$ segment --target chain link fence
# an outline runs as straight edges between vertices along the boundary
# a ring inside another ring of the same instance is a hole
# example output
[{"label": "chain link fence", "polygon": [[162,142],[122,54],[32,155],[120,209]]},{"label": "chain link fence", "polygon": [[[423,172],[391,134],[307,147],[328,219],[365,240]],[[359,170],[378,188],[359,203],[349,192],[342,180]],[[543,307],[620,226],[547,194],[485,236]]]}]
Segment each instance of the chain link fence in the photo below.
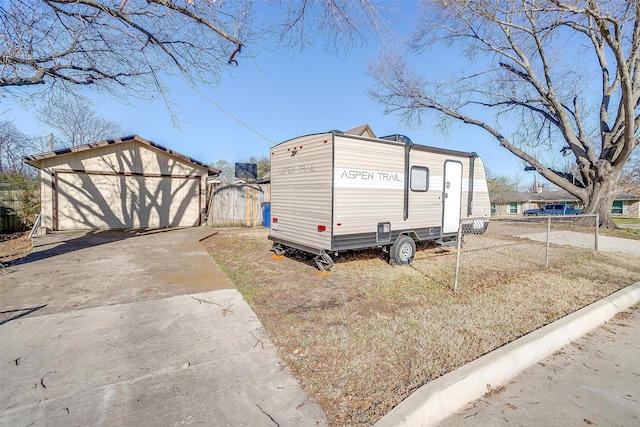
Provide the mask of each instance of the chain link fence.
[{"label": "chain link fence", "polygon": [[468,218],[460,221],[457,244],[455,274],[453,287],[456,292],[463,287],[480,286],[484,283],[507,280],[543,269],[556,266],[576,256],[598,250],[598,215],[584,214],[580,215],[523,217],[502,219],[492,219],[485,231],[477,231],[473,229],[473,222],[483,218]]}]

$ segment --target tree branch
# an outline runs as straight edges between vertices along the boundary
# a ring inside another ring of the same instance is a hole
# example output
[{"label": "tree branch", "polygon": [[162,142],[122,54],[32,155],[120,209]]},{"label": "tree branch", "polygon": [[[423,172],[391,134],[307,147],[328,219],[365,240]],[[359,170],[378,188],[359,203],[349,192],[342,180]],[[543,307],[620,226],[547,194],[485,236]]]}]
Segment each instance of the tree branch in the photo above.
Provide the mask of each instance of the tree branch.
[{"label": "tree branch", "polygon": [[210,29],[223,38],[237,46],[230,56],[228,62],[229,64],[234,63],[237,65],[237,60],[235,60],[236,54],[241,52],[243,45],[241,41],[227,33],[201,16],[192,12],[185,7],[178,6],[175,2],[166,0],[146,0],[150,3],[155,3],[161,5],[178,12],[185,16],[186,16]]},{"label": "tree branch", "polygon": [[481,121],[474,119],[449,108],[443,106],[431,99],[426,98],[422,107],[439,111],[450,117],[454,118],[463,122],[480,128],[488,132],[496,138],[500,146],[505,148],[513,154],[535,167],[537,171],[551,182],[557,185],[582,200],[586,199],[587,194],[585,189],[575,185],[566,179],[566,174],[560,173],[543,165],[542,163],[532,156],[516,147],[496,129]]}]

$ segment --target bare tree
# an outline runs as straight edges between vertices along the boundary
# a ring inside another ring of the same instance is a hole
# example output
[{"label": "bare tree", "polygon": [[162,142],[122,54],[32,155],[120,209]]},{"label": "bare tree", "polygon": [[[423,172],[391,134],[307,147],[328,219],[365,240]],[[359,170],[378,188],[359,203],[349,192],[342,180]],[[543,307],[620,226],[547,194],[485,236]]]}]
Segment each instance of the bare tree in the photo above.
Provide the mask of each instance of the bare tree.
[{"label": "bare tree", "polygon": [[49,126],[57,131],[56,134],[57,146],[72,147],[111,138],[123,136],[121,126],[115,122],[99,116],[98,112],[85,103],[74,100],[60,100],[48,103],[39,110],[39,118],[42,123]]},{"label": "bare tree", "polygon": [[323,35],[335,45],[347,46],[364,39],[364,33],[377,31],[379,21],[378,10],[365,0],[287,1],[256,2],[251,0],[218,1],[192,0],[7,0],[0,3],[0,87],[13,91],[27,87],[59,88],[73,91],[85,87],[151,98],[164,95],[163,77],[169,74],[179,74],[193,82],[218,83],[221,68],[228,64],[238,65],[241,57],[257,43],[264,44],[270,36],[303,48],[313,38]]},{"label": "bare tree", "polygon": [[18,129],[12,121],[6,120],[0,122],[0,174],[20,174],[28,171],[29,166],[25,164],[21,161],[22,156],[28,154],[34,146],[34,140],[28,137]]},{"label": "bare tree", "polygon": [[640,192],[640,153],[636,150],[627,164],[621,176],[621,182],[624,187],[633,189],[634,192]]},{"label": "bare tree", "polygon": [[[500,145],[532,166],[548,180],[580,199],[589,213],[599,213],[602,226],[613,227],[611,209],[621,171],[638,144],[640,88],[640,5],[639,1],[553,0],[431,0],[423,2],[424,14],[421,25],[411,44],[418,54],[429,53],[432,46],[443,46],[460,55],[467,70],[448,82],[429,81],[426,77],[410,70],[405,59],[387,55],[370,69],[376,83],[371,95],[386,106],[388,112],[400,111],[408,121],[417,120],[424,111],[436,111],[447,121],[457,121],[475,126],[493,135]],[[578,180],[553,168],[554,156],[560,152],[572,156],[579,173]]]},{"label": "bare tree", "polygon": [[234,177],[234,165],[223,159],[221,159],[209,165],[213,166],[221,171],[218,176],[218,179],[223,180],[221,181],[229,182],[233,181]]},{"label": "bare tree", "polygon": [[[221,171],[218,177],[221,180],[227,182],[232,182],[235,178],[235,165],[226,160],[222,159],[210,164]],[[263,178],[270,170],[270,159],[263,155],[261,156],[250,156],[247,160],[241,163],[253,163],[257,165],[257,175],[258,179]]]},{"label": "bare tree", "polygon": [[246,163],[255,163],[257,166],[257,175],[258,179],[263,178],[270,170],[270,159],[264,155],[259,156],[250,156]]},{"label": "bare tree", "polygon": [[486,174],[487,174],[487,178],[489,193],[491,197],[502,194],[518,191],[515,183],[513,179],[506,175],[498,174],[494,174],[491,170],[487,169]]}]

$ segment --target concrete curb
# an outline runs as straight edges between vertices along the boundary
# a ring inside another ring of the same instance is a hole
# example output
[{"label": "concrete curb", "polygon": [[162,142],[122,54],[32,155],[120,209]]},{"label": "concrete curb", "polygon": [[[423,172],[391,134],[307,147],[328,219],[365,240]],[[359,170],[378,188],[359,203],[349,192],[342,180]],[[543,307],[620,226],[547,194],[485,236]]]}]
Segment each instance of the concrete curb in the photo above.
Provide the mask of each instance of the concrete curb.
[{"label": "concrete curb", "polygon": [[465,406],[469,402],[479,399],[487,392],[489,387],[497,388],[505,384],[523,370],[539,361],[609,320],[618,313],[640,302],[640,281],[607,297],[499,348],[460,368],[424,385],[394,408],[374,425],[378,427],[395,426],[433,426]]}]

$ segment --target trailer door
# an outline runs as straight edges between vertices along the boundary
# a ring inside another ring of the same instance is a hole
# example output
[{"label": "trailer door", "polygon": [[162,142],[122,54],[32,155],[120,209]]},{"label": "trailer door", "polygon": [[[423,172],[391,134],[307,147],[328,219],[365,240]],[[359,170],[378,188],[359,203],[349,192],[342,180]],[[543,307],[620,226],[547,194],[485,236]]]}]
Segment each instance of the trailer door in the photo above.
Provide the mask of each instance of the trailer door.
[{"label": "trailer door", "polygon": [[444,187],[443,192],[444,196],[443,209],[442,234],[448,233],[457,232],[460,219],[462,188],[462,163],[457,161],[452,161],[446,160],[444,166]]}]

